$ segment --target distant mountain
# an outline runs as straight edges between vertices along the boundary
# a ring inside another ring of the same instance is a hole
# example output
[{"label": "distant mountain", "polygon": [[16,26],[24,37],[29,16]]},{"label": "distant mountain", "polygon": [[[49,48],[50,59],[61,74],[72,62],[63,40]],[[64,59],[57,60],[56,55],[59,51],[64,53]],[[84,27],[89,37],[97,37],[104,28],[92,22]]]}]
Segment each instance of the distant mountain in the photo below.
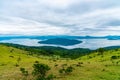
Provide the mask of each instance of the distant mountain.
[{"label": "distant mountain", "polygon": [[18,34],[18,36],[16,35],[14,36],[15,35],[11,36],[7,35],[9,36],[0,35],[0,40],[4,40],[17,39],[22,39],[26,38],[31,39],[37,39],[44,40],[49,39],[60,38],[73,39],[102,39],[115,40],[120,40],[120,36],[115,36],[117,35],[111,36],[112,35],[108,36],[76,36],[62,35],[52,35],[38,36],[33,35],[35,36],[26,36],[22,35],[24,36],[19,36]]},{"label": "distant mountain", "polygon": [[116,49],[120,48],[120,46],[107,46],[109,47],[104,47],[104,49],[111,50],[112,49]]},{"label": "distant mountain", "polygon": [[108,40],[120,40],[120,36],[106,36]]},{"label": "distant mountain", "polygon": [[40,41],[39,43],[46,44],[52,44],[57,45],[68,46],[78,44],[83,42],[81,41],[72,39],[60,38],[56,38],[52,39],[49,39],[44,41]]}]

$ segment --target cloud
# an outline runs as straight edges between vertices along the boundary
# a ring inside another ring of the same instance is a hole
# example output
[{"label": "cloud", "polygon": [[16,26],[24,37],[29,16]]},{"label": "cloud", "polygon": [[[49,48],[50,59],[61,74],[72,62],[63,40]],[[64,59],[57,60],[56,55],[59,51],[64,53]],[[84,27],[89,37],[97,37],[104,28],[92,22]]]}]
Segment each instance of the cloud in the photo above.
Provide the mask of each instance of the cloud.
[{"label": "cloud", "polygon": [[2,20],[1,22],[0,20],[0,30],[1,34],[19,34],[23,35],[21,34],[32,35],[39,35],[37,34],[42,35],[58,35],[63,34],[68,32],[70,31],[66,28],[58,27],[47,24],[41,23],[34,21],[21,18],[12,17],[4,16],[5,17],[0,17]]},{"label": "cloud", "polygon": [[1,0],[0,3],[0,34],[14,34],[33,35],[120,35],[120,5],[120,1],[106,0],[12,0],[14,1],[6,0]]}]

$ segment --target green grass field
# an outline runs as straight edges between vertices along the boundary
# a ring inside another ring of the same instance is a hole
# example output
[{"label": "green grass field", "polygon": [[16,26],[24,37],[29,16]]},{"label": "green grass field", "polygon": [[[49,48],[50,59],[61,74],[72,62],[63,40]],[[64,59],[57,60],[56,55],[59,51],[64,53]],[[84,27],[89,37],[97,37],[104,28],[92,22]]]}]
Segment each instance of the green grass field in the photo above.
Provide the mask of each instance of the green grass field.
[{"label": "green grass field", "polygon": [[[97,52],[92,53],[88,55],[83,56],[76,59],[71,59],[73,60],[66,58],[61,58],[58,56],[43,56],[41,55],[39,56],[35,54],[33,55],[28,55],[30,54],[26,51],[21,50],[16,48],[4,46],[5,45],[0,45],[0,80],[24,80],[24,77],[20,71],[21,66],[22,67],[26,68],[29,72],[30,75],[25,79],[28,80],[33,80],[33,76],[31,74],[33,68],[32,67],[35,61],[40,61],[38,62],[43,63],[48,65],[52,68],[51,69],[48,73],[49,74],[53,74],[57,77],[53,80],[120,80],[120,56],[120,49],[118,49],[106,51],[101,55]],[[68,75],[63,75],[59,73],[59,70],[63,64],[72,65],[70,66],[74,67],[74,68],[73,72]],[[54,66],[57,64],[59,66]]]}]

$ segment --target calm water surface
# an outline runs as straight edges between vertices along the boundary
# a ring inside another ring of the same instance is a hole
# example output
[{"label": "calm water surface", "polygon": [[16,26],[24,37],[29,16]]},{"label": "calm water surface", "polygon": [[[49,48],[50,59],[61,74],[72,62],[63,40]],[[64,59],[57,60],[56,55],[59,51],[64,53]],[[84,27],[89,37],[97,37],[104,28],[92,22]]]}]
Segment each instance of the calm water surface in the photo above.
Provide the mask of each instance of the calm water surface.
[{"label": "calm water surface", "polygon": [[53,45],[43,44],[39,44],[38,42],[42,40],[34,39],[12,39],[10,40],[6,40],[0,41],[0,42],[5,43],[11,43],[24,45],[31,46],[56,46],[65,48],[69,49],[78,48],[85,48],[96,49],[101,47],[114,46],[120,46],[120,40],[114,40],[100,39],[78,39],[84,42],[76,45],[68,46]]}]

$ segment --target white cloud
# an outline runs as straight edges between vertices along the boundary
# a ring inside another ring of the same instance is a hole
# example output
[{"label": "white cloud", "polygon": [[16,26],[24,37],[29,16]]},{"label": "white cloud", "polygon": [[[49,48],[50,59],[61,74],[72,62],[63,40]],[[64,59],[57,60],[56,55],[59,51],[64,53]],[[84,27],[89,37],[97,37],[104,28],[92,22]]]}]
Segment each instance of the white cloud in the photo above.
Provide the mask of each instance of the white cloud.
[{"label": "white cloud", "polygon": [[[33,21],[20,18],[12,17],[2,17],[1,16],[2,20],[0,23],[0,30],[1,34],[12,34],[10,33],[15,34],[19,34],[34,35],[56,35],[65,34],[69,32],[69,29],[61,27],[54,26],[47,24],[37,22]],[[6,25],[6,21],[7,19],[7,23]]]},{"label": "white cloud", "polygon": [[83,35],[112,35],[117,34],[115,35],[120,35],[120,24],[118,24],[120,21],[120,1],[106,0],[12,0],[14,1],[6,0],[1,0],[0,3],[0,34],[15,34],[38,35]]}]

